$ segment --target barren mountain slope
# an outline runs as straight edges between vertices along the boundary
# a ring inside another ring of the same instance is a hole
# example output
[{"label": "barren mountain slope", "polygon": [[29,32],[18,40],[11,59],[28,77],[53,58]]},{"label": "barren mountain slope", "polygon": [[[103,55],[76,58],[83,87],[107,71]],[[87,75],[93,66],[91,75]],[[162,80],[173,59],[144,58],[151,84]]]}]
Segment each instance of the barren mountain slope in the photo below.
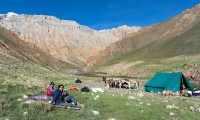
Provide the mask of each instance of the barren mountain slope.
[{"label": "barren mountain slope", "polygon": [[138,31],[141,27],[134,27],[122,26],[118,28],[109,30],[97,31],[93,30],[88,27],[79,24],[74,21],[62,20],[56,18],[52,16],[36,15],[30,15],[16,14],[11,12],[0,16],[0,26],[1,26],[9,30],[14,32],[18,37],[25,41],[35,45],[42,49],[44,51],[49,53],[49,54],[62,61],[68,62],[72,64],[82,66],[86,61],[88,57],[92,55],[98,51],[103,49],[110,44],[117,41],[125,36],[130,33]]},{"label": "barren mountain slope", "polygon": [[52,70],[67,72],[69,72],[69,70],[76,69],[80,68],[69,63],[61,61],[49,55],[49,54],[42,51],[36,46],[21,40],[13,33],[9,31],[4,29],[5,28],[0,27],[0,54],[5,55],[12,56],[20,60],[26,60],[31,61],[42,66]]}]

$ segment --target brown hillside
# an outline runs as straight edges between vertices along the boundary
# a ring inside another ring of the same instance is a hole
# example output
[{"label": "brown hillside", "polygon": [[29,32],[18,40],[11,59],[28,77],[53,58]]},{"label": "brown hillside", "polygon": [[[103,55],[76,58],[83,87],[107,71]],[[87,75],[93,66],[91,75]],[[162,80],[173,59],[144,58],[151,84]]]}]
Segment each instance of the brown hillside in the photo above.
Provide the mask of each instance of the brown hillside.
[{"label": "brown hillside", "polygon": [[[187,54],[194,53],[198,51],[190,50],[192,51],[186,50],[189,52],[184,52],[180,51],[183,49],[176,49],[176,46],[180,46],[185,47],[189,45],[190,47],[190,44],[182,44],[188,40],[185,39],[189,39],[187,35],[189,35],[188,31],[196,31],[193,29],[199,29],[197,28],[193,28],[198,25],[200,21],[200,5],[196,5],[194,8],[186,10],[182,14],[178,15],[167,21],[161,24],[157,24],[152,26],[141,29],[138,33],[135,33],[129,36],[122,40],[112,44],[103,51],[102,51],[95,56],[95,55],[92,57],[88,59],[88,62],[86,66],[88,67],[92,66],[96,64],[102,64],[108,61],[114,60],[115,58],[120,56],[120,55],[124,55],[125,60],[127,56],[123,54],[128,54],[129,52],[129,57],[131,56],[137,58],[147,56],[149,52],[153,57],[164,57],[163,54],[168,54],[172,52],[176,53],[178,53],[173,55]],[[170,51],[167,49],[172,49],[175,51]],[[194,39],[190,40],[194,42]],[[164,53],[159,53],[161,51]],[[186,34],[185,36],[183,35]],[[174,42],[177,41],[179,42]],[[181,42],[182,39],[182,43]]]},{"label": "brown hillside", "polygon": [[61,20],[57,18],[52,16],[38,15],[30,15],[18,14],[10,12],[9,13],[0,15],[0,26],[15,33],[20,39],[24,41],[35,45],[43,51],[46,52],[55,58],[68,63],[73,64],[77,66],[83,67],[86,62],[88,57],[92,55],[96,52],[104,49],[110,44],[119,40],[128,34],[133,32],[137,32],[141,27],[136,27],[120,26],[120,27],[107,30],[96,31],[86,26],[81,25],[74,21],[65,20]]},{"label": "brown hillside", "polygon": [[68,72],[73,69],[77,69],[78,67],[62,61],[60,61],[54,58],[48,54],[42,51],[37,47],[29,43],[25,42],[21,40],[15,35],[11,32],[1,27],[0,28],[0,54],[3,54],[10,55],[19,59],[23,60],[27,59],[33,62],[45,67],[49,69],[53,69],[57,71]]}]

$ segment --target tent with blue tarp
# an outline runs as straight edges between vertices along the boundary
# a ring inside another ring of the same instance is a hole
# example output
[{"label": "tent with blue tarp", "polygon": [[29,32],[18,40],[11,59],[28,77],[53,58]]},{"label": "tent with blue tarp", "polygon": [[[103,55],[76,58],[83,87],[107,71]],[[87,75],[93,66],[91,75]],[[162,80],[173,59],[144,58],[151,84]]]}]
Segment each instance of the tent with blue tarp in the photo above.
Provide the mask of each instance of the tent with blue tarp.
[{"label": "tent with blue tarp", "polygon": [[164,90],[167,91],[167,90],[174,91],[180,91],[181,87],[181,85],[185,85],[186,89],[190,90],[190,91],[194,92],[194,86],[190,83],[189,82],[182,73],[183,72],[178,72],[166,73],[158,72],[155,76],[144,85],[146,93],[147,92],[163,92]]}]

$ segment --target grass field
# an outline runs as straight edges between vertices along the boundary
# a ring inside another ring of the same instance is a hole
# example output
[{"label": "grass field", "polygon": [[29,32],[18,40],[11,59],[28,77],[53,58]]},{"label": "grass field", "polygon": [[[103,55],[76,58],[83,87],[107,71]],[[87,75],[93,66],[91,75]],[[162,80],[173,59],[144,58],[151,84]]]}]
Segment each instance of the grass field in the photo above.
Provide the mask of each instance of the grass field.
[{"label": "grass field", "polygon": [[[80,110],[76,110],[64,108],[54,108],[50,111],[48,111],[48,105],[46,105],[42,102],[39,102],[28,105],[24,105],[24,101],[27,100],[23,98],[23,95],[37,95],[44,94],[44,89],[41,89],[41,87],[35,86],[29,88],[25,86],[17,84],[13,84],[9,85],[5,84],[6,85],[1,85],[0,94],[1,92],[0,109],[0,115],[1,119],[10,119],[8,120],[16,119],[14,120],[23,119],[67,119],[86,120],[84,119],[93,120],[97,119],[102,120],[107,120],[113,118],[117,120],[123,120],[146,119],[162,119],[166,120],[171,119],[186,119],[184,120],[193,119],[199,119],[200,106],[198,103],[200,99],[197,97],[188,98],[182,97],[173,97],[167,96],[167,97],[156,95],[153,93],[143,93],[143,96],[139,96],[136,94],[141,94],[141,92],[134,90],[121,90],[123,91],[117,90],[114,92],[94,93],[90,92],[91,93],[84,93],[80,91],[68,91],[72,94],[82,103],[87,107]],[[94,110],[99,112],[101,114],[95,116],[92,112]],[[168,105],[175,106],[174,108],[166,108]],[[55,81],[58,83],[64,83],[64,81]],[[100,99],[94,100],[94,99],[98,95]],[[190,107],[194,107],[194,111],[191,111]]]},{"label": "grass field", "polygon": [[[179,71],[183,72],[197,69],[198,71],[200,64],[200,56],[199,54],[195,54],[191,55],[192,54],[188,55],[182,55],[173,57],[169,57],[156,59],[135,59],[130,56],[120,56],[119,58],[109,61],[105,64],[96,66],[91,69],[92,72],[103,73],[106,75],[113,76],[119,76],[132,77],[146,80],[150,78],[156,74],[156,72],[174,72]],[[192,73],[195,74],[199,74],[197,73]]]},{"label": "grass field", "polygon": [[[0,73],[1,79],[0,84],[0,93],[1,97],[0,102],[0,119],[5,120],[20,120],[22,119],[27,120],[40,119],[38,120],[49,119],[64,119],[87,120],[133,120],[138,119],[144,120],[149,119],[178,120],[199,119],[200,105],[198,104],[200,99],[199,97],[195,97],[189,98],[179,96],[177,97],[168,96],[166,97],[154,94],[155,93],[145,93],[143,90],[143,86],[142,84],[139,90],[129,90],[125,89],[121,90],[117,89],[112,89],[103,93],[96,93],[92,92],[86,93],[79,91],[72,91],[68,90],[70,86],[71,87],[78,86],[74,84],[74,80],[78,77],[83,81],[83,86],[85,85],[89,87],[99,87],[104,88],[101,78],[95,77],[82,76],[66,75],[55,72],[50,71],[31,62],[25,60],[21,60],[17,59],[1,54],[0,57]],[[64,108],[53,108],[49,112],[49,106],[43,102],[39,102],[28,105],[23,103],[28,99],[22,97],[25,95],[38,95],[45,94],[46,85],[53,80],[57,86],[59,84],[64,84],[67,91],[80,101],[79,102],[84,104],[87,107],[80,110],[76,110]],[[173,69],[177,67],[182,67],[185,63],[192,64],[198,64],[198,58],[186,57],[183,63],[183,57],[176,57],[163,60],[155,61],[146,61],[143,63],[137,65],[129,69],[142,68],[149,69],[152,73],[159,70],[160,66],[168,66],[167,69]],[[101,114],[95,116],[91,111],[97,111]],[[165,108],[170,105],[174,107],[169,108]],[[96,96],[99,96],[97,100],[95,100]],[[159,66],[155,68],[155,64]]]}]

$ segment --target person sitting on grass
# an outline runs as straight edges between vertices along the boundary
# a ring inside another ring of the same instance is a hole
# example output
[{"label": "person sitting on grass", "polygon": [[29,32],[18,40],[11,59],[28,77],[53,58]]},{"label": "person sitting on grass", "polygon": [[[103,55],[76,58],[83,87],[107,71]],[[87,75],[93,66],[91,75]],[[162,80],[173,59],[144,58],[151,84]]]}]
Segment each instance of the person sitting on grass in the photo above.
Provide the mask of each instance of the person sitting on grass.
[{"label": "person sitting on grass", "polygon": [[[59,86],[58,84],[58,88],[54,93],[54,95],[51,103],[54,105],[63,106],[75,109],[80,109],[80,105],[79,107],[77,100],[71,95],[67,95],[64,99],[63,97],[62,94],[63,93],[64,85],[60,84]],[[68,101],[73,101],[69,103]]]},{"label": "person sitting on grass", "polygon": [[74,98],[74,96],[65,91],[64,90],[62,96],[63,98],[65,103],[71,103],[77,105],[81,108],[82,108],[86,107],[82,104],[78,103],[76,98]]},{"label": "person sitting on grass", "polygon": [[54,89],[54,82],[50,82],[50,83],[46,91],[46,95],[48,96],[52,96],[53,98],[53,94],[55,90]]}]

